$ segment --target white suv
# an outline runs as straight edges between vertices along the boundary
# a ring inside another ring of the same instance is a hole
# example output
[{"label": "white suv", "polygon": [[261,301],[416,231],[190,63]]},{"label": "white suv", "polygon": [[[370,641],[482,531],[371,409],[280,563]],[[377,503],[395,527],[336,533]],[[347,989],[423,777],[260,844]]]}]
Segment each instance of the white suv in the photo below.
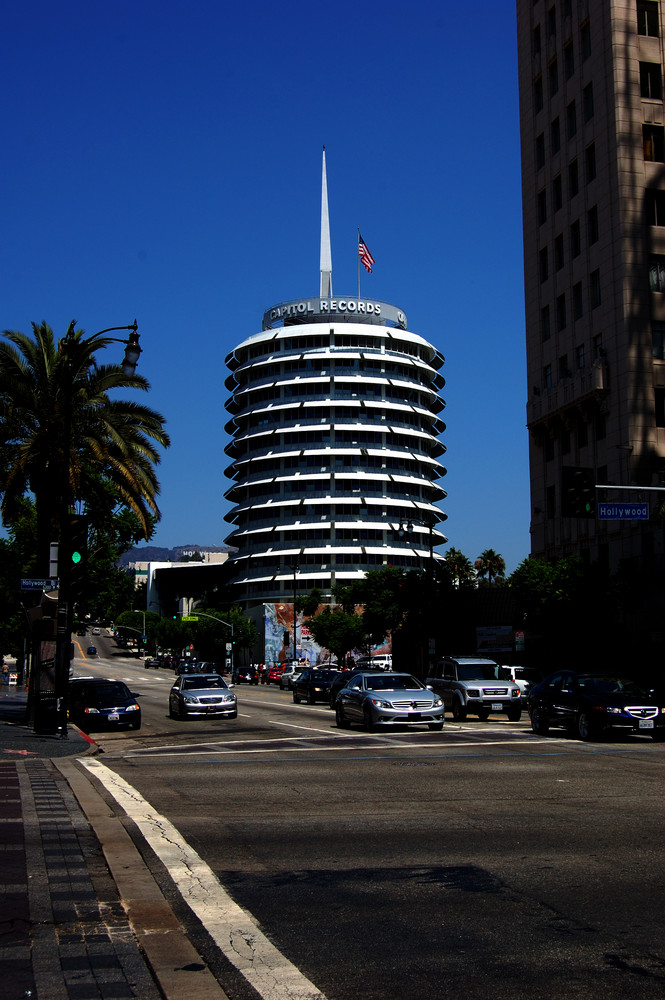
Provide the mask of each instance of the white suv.
[{"label": "white suv", "polygon": [[520,689],[494,660],[475,657],[446,657],[438,662],[424,683],[442,697],[447,710],[451,711],[456,721],[463,721],[469,712],[476,715],[484,722],[492,713],[506,713],[510,721],[515,722],[521,718],[521,704]]}]

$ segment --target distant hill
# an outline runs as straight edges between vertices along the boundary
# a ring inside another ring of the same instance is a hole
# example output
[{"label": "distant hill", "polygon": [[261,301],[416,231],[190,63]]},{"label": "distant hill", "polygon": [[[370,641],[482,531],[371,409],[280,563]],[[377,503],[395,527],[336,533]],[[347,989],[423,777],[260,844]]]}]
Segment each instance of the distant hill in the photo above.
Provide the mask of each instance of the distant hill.
[{"label": "distant hill", "polygon": [[119,566],[126,566],[130,563],[141,562],[165,562],[169,561],[178,562],[185,556],[198,552],[231,552],[235,551],[232,547],[215,545],[198,545],[193,544],[177,546],[170,548],[148,545],[134,547],[122,555],[119,562]]}]

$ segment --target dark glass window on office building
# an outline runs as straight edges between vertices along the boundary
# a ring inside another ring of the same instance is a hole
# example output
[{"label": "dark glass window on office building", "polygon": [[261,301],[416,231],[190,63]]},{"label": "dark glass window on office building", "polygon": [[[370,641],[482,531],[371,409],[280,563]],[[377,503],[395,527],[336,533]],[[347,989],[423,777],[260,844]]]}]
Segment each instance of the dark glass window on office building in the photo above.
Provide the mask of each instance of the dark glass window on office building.
[{"label": "dark glass window on office building", "polygon": [[662,71],[659,63],[640,62],[639,66],[640,72],[640,94],[643,99],[662,100]]},{"label": "dark glass window on office building", "polygon": [[562,186],[561,175],[557,174],[553,179],[552,186],[552,205],[554,213],[558,212],[562,206]]},{"label": "dark glass window on office building", "polygon": [[655,420],[656,426],[661,428],[665,427],[665,388],[659,387],[655,387],[654,392],[655,414]]},{"label": "dark glass window on office building", "polygon": [[535,155],[536,169],[538,170],[543,168],[545,164],[545,140],[544,133],[541,133],[536,136],[535,145]]},{"label": "dark glass window on office building", "polygon": [[556,302],[557,324],[557,330],[560,331],[565,329],[567,322],[565,293],[563,293],[557,297]]},{"label": "dark glass window on office building", "polygon": [[570,79],[574,74],[575,69],[574,50],[572,41],[564,46],[564,70],[566,79]]},{"label": "dark glass window on office building", "polygon": [[559,152],[561,147],[561,142],[560,121],[558,116],[551,122],[551,151],[553,155]]},{"label": "dark glass window on office building", "polygon": [[558,63],[556,58],[548,65],[548,77],[550,98],[557,94],[559,87]]},{"label": "dark glass window on office building", "polygon": [[579,256],[581,249],[581,245],[580,224],[579,220],[575,220],[570,227],[570,243],[571,259]]},{"label": "dark glass window on office building", "polygon": [[637,12],[638,34],[646,36],[659,37],[659,19],[658,4],[657,0],[637,0]]},{"label": "dark glass window on office building", "polygon": [[556,8],[554,4],[547,12],[547,31],[549,36],[556,36]]},{"label": "dark glass window on office building", "polygon": [[549,275],[548,264],[548,250],[546,246],[539,251],[539,272],[540,282],[542,283],[546,281]]},{"label": "dark glass window on office building", "polygon": [[572,299],[573,317],[575,321],[583,317],[583,300],[582,283],[578,282],[572,287]]},{"label": "dark glass window on office building", "polygon": [[568,177],[569,199],[577,195],[579,191],[579,176],[578,161],[576,157],[569,163],[568,170]]},{"label": "dark glass window on office building", "polygon": [[598,206],[594,205],[587,211],[587,237],[589,245],[591,245],[598,241],[599,235]]},{"label": "dark glass window on office building", "polygon": [[573,138],[577,131],[577,120],[576,103],[574,99],[567,105],[566,112],[566,119],[567,139],[569,140]]},{"label": "dark glass window on office building", "polygon": [[660,162],[665,162],[665,128],[661,125],[643,124],[642,128],[643,134],[643,155],[645,161]]},{"label": "dark glass window on office building", "polygon": [[563,234],[559,234],[555,237],[554,244],[554,262],[555,270],[557,271],[562,269],[564,265],[564,241]]},{"label": "dark glass window on office building", "polygon": [[655,360],[665,361],[665,322],[652,321],[652,353]]},{"label": "dark glass window on office building", "polygon": [[550,307],[546,304],[541,309],[541,336],[543,341],[549,340],[551,336]]},{"label": "dark glass window on office building", "polygon": [[649,262],[649,282],[650,290],[654,292],[665,292],[665,256],[659,255],[651,255]]},{"label": "dark glass window on office building", "polygon": [[547,199],[546,190],[543,189],[537,193],[537,209],[538,225],[542,225],[547,219]]},{"label": "dark glass window on office building", "polygon": [[648,189],[646,193],[646,211],[648,224],[654,226],[665,226],[665,191]]},{"label": "dark glass window on office building", "polygon": [[583,63],[591,54],[591,35],[590,22],[587,20],[580,28],[580,43]]},{"label": "dark glass window on office building", "polygon": [[534,104],[535,112],[537,113],[543,109],[544,103],[543,81],[541,76],[538,76],[534,81]]},{"label": "dark glass window on office building", "polygon": [[536,56],[541,53],[541,29],[540,25],[536,25],[533,30],[533,55]]}]

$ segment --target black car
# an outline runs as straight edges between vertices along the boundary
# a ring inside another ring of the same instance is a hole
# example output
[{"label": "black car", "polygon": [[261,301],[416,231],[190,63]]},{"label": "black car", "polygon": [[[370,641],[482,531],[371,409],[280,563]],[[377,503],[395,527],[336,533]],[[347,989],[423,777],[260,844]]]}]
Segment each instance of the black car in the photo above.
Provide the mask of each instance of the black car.
[{"label": "black car", "polygon": [[102,678],[75,678],[69,681],[68,710],[68,719],[86,731],[92,729],[128,727],[134,729],[141,729],[141,710],[136,698],[122,681]]},{"label": "black car", "polygon": [[328,699],[330,707],[334,710],[336,700],[339,693],[346,685],[349,679],[355,674],[359,672],[357,668],[347,669],[336,672],[335,677],[331,682]]},{"label": "black car", "polygon": [[244,683],[258,685],[259,681],[259,676],[258,669],[254,666],[248,666],[236,667],[232,674],[232,678],[235,683]]},{"label": "black car", "polygon": [[97,654],[97,650],[96,646],[92,645],[90,645],[87,649],[87,654],[90,655],[95,655]]},{"label": "black car", "polygon": [[552,674],[529,691],[528,704],[533,733],[545,736],[551,727],[566,729],[581,740],[588,741],[600,738],[603,734],[618,731],[652,736],[654,740],[662,739],[665,733],[665,709],[663,700],[658,701],[654,693],[638,681],[615,674],[561,670]]},{"label": "black car", "polygon": [[302,671],[297,679],[293,681],[292,689],[294,703],[299,703],[304,698],[309,704],[313,704],[317,701],[329,702],[331,684],[338,676],[338,671],[329,669],[307,668]]}]

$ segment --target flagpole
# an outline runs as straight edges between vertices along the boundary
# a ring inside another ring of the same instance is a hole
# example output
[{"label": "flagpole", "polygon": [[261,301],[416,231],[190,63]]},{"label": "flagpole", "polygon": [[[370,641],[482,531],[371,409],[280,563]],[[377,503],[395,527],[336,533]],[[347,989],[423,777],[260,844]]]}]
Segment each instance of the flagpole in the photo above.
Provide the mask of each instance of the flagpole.
[{"label": "flagpole", "polygon": [[358,300],[361,296],[361,283],[360,254],[359,250],[360,246],[360,232],[358,226],[357,233],[357,244],[356,251],[357,249],[358,271]]}]

